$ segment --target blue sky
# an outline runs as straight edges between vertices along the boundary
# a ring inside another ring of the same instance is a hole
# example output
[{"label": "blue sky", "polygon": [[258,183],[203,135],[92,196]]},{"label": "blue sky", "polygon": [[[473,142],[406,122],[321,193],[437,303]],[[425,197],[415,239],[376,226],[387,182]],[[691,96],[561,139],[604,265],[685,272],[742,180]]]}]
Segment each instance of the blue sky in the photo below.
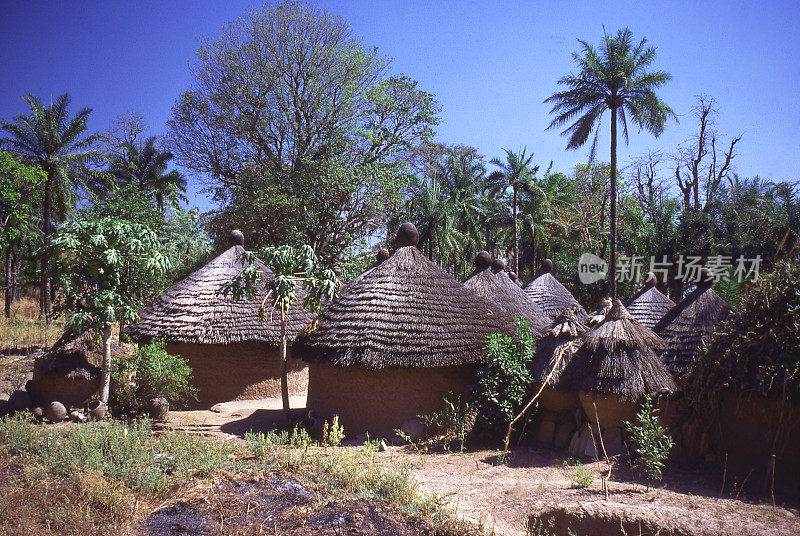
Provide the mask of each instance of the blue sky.
[{"label": "blue sky", "polygon": [[[720,114],[717,126],[722,142],[742,133],[735,164],[739,174],[777,180],[800,181],[800,3],[795,1],[726,2],[467,1],[455,2],[322,0],[318,5],[347,19],[358,37],[393,59],[392,70],[418,80],[422,88],[435,94],[443,108],[437,141],[473,145],[488,158],[502,155],[502,149],[527,147],[544,166],[552,159],[556,170],[567,170],[587,158],[588,147],[566,152],[566,139],[547,129],[550,108],[542,101],[556,90],[558,78],[574,69],[570,54],[578,49],[577,38],[599,44],[603,25],[610,31],[626,26],[659,50],[654,66],[674,76],[660,95],[680,115],[680,124],[670,123],[662,138],[633,133],[629,146],[620,145],[619,159],[622,164],[652,148],[671,152],[697,130],[688,114],[698,94],[715,96]],[[154,134],[162,133],[178,94],[190,86],[189,64],[202,38],[218,36],[223,25],[262,3],[241,1],[27,2],[0,0],[0,73],[4,73],[0,97],[0,118],[7,120],[26,111],[22,96],[31,92],[46,101],[68,91],[73,96],[73,111],[86,106],[94,108],[89,125],[95,131],[107,129],[113,118],[131,110],[145,115]],[[194,180],[190,186],[192,204],[207,209],[212,204],[196,191],[201,186]],[[608,136],[601,133],[598,157],[607,160]]]}]

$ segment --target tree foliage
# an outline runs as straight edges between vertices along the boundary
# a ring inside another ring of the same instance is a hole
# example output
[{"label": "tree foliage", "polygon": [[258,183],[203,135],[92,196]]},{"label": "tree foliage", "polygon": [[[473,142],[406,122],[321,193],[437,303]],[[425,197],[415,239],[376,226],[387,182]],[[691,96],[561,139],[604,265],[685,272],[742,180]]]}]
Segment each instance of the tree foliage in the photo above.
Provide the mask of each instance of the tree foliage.
[{"label": "tree foliage", "polygon": [[[406,76],[387,76],[387,60],[355,38],[346,22],[315,7],[290,1],[260,10],[251,10],[245,17],[225,28],[220,38],[201,47],[193,70],[194,86],[180,97],[174,108],[170,128],[171,143],[179,163],[193,171],[212,176],[211,186],[225,206],[217,221],[246,220],[251,216],[250,194],[271,218],[263,222],[257,247],[284,243],[309,244],[325,260],[333,259],[358,238],[383,225],[386,209],[406,179],[404,158],[418,142],[432,137],[438,107],[432,95],[417,88],[417,83]],[[224,228],[213,234],[224,235]]]}]

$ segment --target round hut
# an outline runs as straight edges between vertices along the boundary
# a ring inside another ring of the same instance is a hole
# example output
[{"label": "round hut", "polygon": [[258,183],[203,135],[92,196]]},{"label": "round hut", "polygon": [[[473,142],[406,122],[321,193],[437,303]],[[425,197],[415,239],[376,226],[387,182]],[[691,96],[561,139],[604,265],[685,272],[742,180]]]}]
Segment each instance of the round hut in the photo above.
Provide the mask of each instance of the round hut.
[{"label": "round hut", "polygon": [[525,293],[552,319],[556,318],[564,309],[577,307],[579,316],[586,317],[586,312],[573,296],[552,274],[553,268],[553,261],[547,258],[542,265],[542,271],[540,275],[527,284],[524,288]]},{"label": "round hut", "polygon": [[657,278],[653,272],[648,272],[643,287],[629,299],[625,306],[631,316],[641,324],[651,329],[668,313],[675,307],[675,303],[660,291],[656,288]]},{"label": "round hut", "polygon": [[[75,407],[82,407],[93,398],[97,396],[101,383],[102,343],[94,331],[89,330],[79,334],[68,331],[49,349],[40,357],[35,360],[30,394],[39,406],[44,407],[54,401],[61,402],[66,408]],[[126,359],[130,354],[125,347],[112,343],[111,350],[112,359]]]},{"label": "round hut", "polygon": [[532,364],[533,388],[532,396],[546,383],[537,399],[541,412],[537,419],[536,438],[541,445],[565,448],[577,426],[575,415],[579,405],[577,397],[574,393],[563,393],[555,389],[562,371],[581,345],[581,337],[587,330],[574,308],[567,308],[554,319],[545,335],[537,342],[535,358]]},{"label": "round hut", "polygon": [[425,257],[416,247],[419,235],[412,224],[403,224],[395,242],[397,249],[389,258],[344,285],[338,296],[324,306],[312,328],[298,337],[294,345],[294,354],[309,363],[309,386],[308,405],[318,418],[328,419],[337,414],[348,436],[367,432],[373,436],[390,435],[406,421],[441,409],[444,396],[460,396],[473,381],[475,367],[486,359],[485,346],[489,335],[500,332],[509,334],[513,332],[513,319],[459,282],[450,274]]},{"label": "round hut", "polygon": [[[239,231],[232,231],[229,249],[189,276],[163,291],[152,304],[139,313],[139,321],[124,330],[134,342],[146,343],[155,338],[164,339],[167,352],[186,358],[191,366],[199,407],[205,407],[231,400],[256,399],[280,396],[280,315],[271,311],[268,303],[262,320],[259,310],[267,294],[264,285],[260,285],[253,298],[235,299],[222,293],[222,287],[246,267],[242,258],[244,238]],[[296,298],[286,314],[287,337],[290,342],[312,321],[312,314],[301,305],[305,294],[299,287]],[[307,366],[301,361],[290,357],[288,362],[290,395],[303,395],[307,387]],[[258,269],[269,277],[272,271],[259,261],[255,261]]]},{"label": "round hut", "polygon": [[732,309],[713,289],[713,277],[709,271],[703,270],[702,281],[681,302],[674,307],[657,322],[653,329],[666,343],[666,347],[661,356],[664,363],[672,374],[680,380],[688,373],[692,361],[700,349],[705,338],[712,333],[716,326],[726,318]]},{"label": "round hut", "polygon": [[664,347],[664,342],[652,331],[635,321],[621,303],[617,299],[603,322],[584,334],[582,345],[563,370],[557,386],[560,391],[577,393],[587,419],[591,424],[599,425],[607,450],[614,451],[621,450],[621,428],[624,421],[632,418],[635,414],[638,402],[646,396],[673,393],[677,387],[656,353]]},{"label": "round hut", "polygon": [[474,263],[476,272],[464,282],[464,286],[473,291],[495,305],[514,319],[523,318],[528,324],[529,329],[534,336],[539,336],[546,330],[550,323],[549,319],[539,307],[531,299],[509,276],[504,270],[505,266],[502,260],[491,261],[488,252],[482,251],[476,257]]}]

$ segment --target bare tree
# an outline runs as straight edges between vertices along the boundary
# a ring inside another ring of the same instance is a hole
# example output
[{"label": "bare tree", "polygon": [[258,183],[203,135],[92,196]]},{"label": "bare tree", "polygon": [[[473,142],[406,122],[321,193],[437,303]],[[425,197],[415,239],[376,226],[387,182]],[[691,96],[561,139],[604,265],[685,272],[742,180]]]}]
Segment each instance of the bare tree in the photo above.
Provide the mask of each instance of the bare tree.
[{"label": "bare tree", "polygon": [[[734,137],[719,157],[717,153],[717,144],[716,117],[719,113],[716,107],[716,99],[707,95],[697,96],[697,103],[692,110],[692,115],[698,120],[698,134],[694,136],[686,147],[679,148],[674,158],[675,162],[674,173],[677,185],[682,195],[684,209],[700,210],[712,201],[722,180],[728,178],[732,170],[732,162],[735,157],[735,146],[741,140],[742,134]],[[704,198],[701,206],[701,190]]]}]

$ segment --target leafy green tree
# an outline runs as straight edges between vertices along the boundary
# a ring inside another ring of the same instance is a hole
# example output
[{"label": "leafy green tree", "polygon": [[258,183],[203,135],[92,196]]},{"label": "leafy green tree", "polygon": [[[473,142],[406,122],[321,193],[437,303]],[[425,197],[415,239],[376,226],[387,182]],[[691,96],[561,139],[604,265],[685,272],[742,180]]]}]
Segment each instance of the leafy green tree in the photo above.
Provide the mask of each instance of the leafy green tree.
[{"label": "leafy green tree", "polygon": [[44,179],[44,174],[39,168],[19,163],[10,153],[0,150],[0,251],[5,252],[5,316],[10,318],[13,293],[15,284],[13,274],[13,249],[29,223],[31,208],[29,195]]},{"label": "leafy green tree", "polygon": [[512,189],[513,248],[514,260],[514,271],[519,274],[519,253],[518,220],[517,214],[519,193],[529,182],[539,169],[538,165],[531,165],[533,154],[527,155],[524,147],[519,155],[508,149],[505,149],[506,161],[504,162],[497,158],[492,159],[491,163],[501,169],[489,175],[490,190],[491,194],[504,194],[509,187]]},{"label": "leafy green tree", "polygon": [[168,164],[173,158],[172,152],[159,150],[155,145],[157,137],[150,137],[142,143],[137,143],[133,141],[124,142],[117,154],[111,159],[109,171],[121,184],[136,184],[143,191],[153,196],[159,211],[163,212],[167,201],[174,207],[179,207],[180,201],[187,201],[185,194],[187,185],[187,181],[177,170],[167,171]]},{"label": "leafy green tree", "polygon": [[61,226],[53,238],[52,246],[61,276],[65,298],[61,308],[71,313],[68,319],[68,327],[78,333],[91,328],[99,332],[103,345],[103,360],[100,398],[104,403],[108,402],[111,368],[111,345],[112,327],[114,323],[133,321],[136,317],[137,303],[122,279],[128,274],[138,271],[156,278],[170,269],[169,260],[164,254],[157,234],[145,225],[106,218],[98,221],[74,220]]},{"label": "leafy green tree", "polygon": [[318,311],[322,301],[332,299],[336,294],[338,279],[333,271],[322,267],[310,246],[296,248],[286,245],[277,247],[269,247],[261,251],[259,256],[272,272],[273,277],[266,278],[264,273],[254,263],[256,256],[255,252],[245,250],[239,258],[247,265],[233,280],[224,284],[221,290],[222,294],[230,294],[236,300],[241,299],[245,296],[252,298],[259,284],[264,284],[268,292],[261,305],[260,315],[265,319],[265,306],[279,310],[280,316],[281,393],[286,423],[290,422],[290,407],[288,387],[286,312],[297,297],[297,289],[302,286],[307,292],[303,303],[309,310]]},{"label": "leafy green tree", "polygon": [[30,114],[15,117],[13,123],[1,122],[0,127],[10,136],[0,141],[0,147],[18,154],[23,162],[38,166],[45,172],[42,225],[45,248],[41,258],[41,315],[47,315],[51,312],[50,293],[50,263],[49,248],[53,214],[53,192],[65,199],[64,204],[74,206],[78,191],[99,192],[108,183],[106,174],[88,165],[102,163],[102,155],[91,147],[100,140],[98,134],[85,135],[87,128],[87,121],[92,109],[84,108],[71,118],[69,112],[70,96],[65,93],[49,106],[45,106],[38,97],[27,95],[24,99],[30,108]]},{"label": "leafy green tree", "polygon": [[642,39],[638,45],[634,45],[632,32],[626,28],[612,36],[604,31],[604,39],[599,51],[584,41],[579,40],[582,50],[580,54],[572,53],[579,70],[578,74],[570,74],[560,79],[559,84],[567,86],[566,90],[556,93],[544,101],[554,104],[551,113],[557,114],[548,128],[560,127],[579,117],[561,133],[569,136],[568,149],[580,147],[586,142],[591,132],[595,129],[595,136],[591,151],[593,160],[602,115],[608,110],[611,116],[610,247],[610,284],[612,300],[616,298],[617,198],[617,115],[621,121],[626,142],[628,138],[627,116],[641,129],[645,129],[657,137],[662,133],[666,122],[671,117],[678,119],[673,110],[659,99],[655,92],[671,78],[667,72],[646,70],[653,62],[656,52],[655,48],[645,48],[646,39]]},{"label": "leafy green tree", "polygon": [[[387,74],[388,61],[354,37],[347,22],[309,4],[288,0],[261,10],[253,10],[224,29],[223,37],[205,44],[198,52],[192,88],[177,100],[169,126],[170,145],[180,165],[208,177],[219,201],[225,204],[218,222],[255,218],[248,200],[255,194],[258,207],[269,215],[262,238],[256,235],[254,245],[307,244],[326,262],[335,261],[351,244],[385,225],[387,210],[401,201],[398,195],[408,181],[406,162],[414,147],[433,136],[439,108],[433,95],[418,88],[418,83],[407,77]],[[223,236],[231,226],[220,226],[212,235]]]}]

